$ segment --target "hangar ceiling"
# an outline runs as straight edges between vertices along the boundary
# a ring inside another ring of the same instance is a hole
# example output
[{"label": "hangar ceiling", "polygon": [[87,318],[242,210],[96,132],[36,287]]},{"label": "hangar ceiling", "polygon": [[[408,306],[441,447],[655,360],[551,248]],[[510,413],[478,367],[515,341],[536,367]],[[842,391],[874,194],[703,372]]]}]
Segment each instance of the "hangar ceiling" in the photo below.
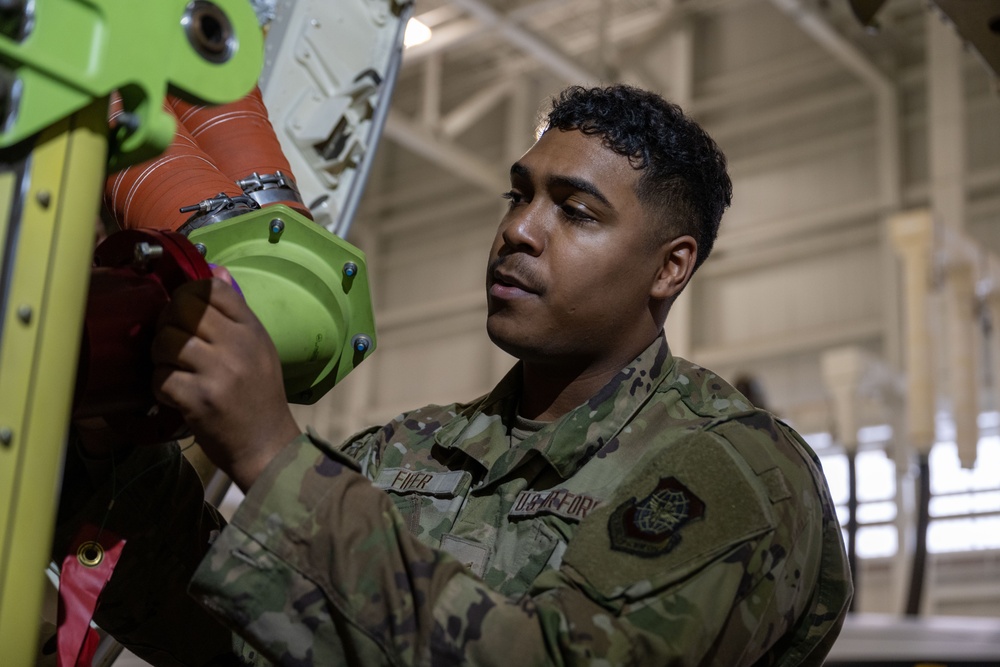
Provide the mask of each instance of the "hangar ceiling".
[{"label": "hangar ceiling", "polygon": [[[809,81],[821,82],[831,74],[840,74],[846,86],[860,82],[875,90],[888,88],[891,74],[923,60],[922,23],[926,8],[919,0],[890,0],[877,17],[881,28],[876,37],[864,29],[852,15],[846,1],[812,0],[417,0],[415,17],[433,30],[431,40],[407,49],[386,136],[491,192],[505,175],[475,150],[463,150],[462,136],[493,110],[517,98],[520,90],[556,89],[567,84],[624,81],[662,92],[711,127],[713,117],[732,112],[736,103],[765,122],[771,106],[775,114],[799,97],[813,93]],[[810,62],[764,62],[751,80],[733,81],[729,90],[701,85],[711,81],[716,59],[706,49],[740,47],[717,42],[735,35],[731,27],[745,26],[736,40],[774,38],[772,34],[753,34],[763,14],[784,14],[788,31],[796,31],[821,46],[827,57]],[[536,99],[525,102],[534,110]],[[844,92],[835,89],[827,97]]]}]

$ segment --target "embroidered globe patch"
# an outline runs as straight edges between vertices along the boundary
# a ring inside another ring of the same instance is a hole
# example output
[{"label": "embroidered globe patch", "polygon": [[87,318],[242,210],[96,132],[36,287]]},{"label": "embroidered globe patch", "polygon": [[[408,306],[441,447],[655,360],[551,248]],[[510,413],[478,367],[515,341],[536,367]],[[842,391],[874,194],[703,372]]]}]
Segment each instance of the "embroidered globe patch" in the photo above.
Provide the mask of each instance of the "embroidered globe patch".
[{"label": "embroidered globe patch", "polygon": [[657,485],[650,494],[639,500],[632,498],[618,506],[611,514],[608,525],[611,549],[645,557],[654,557],[667,553],[679,544],[681,537],[678,531],[685,525],[704,516],[705,504],[692,492],[673,476],[660,479]]}]

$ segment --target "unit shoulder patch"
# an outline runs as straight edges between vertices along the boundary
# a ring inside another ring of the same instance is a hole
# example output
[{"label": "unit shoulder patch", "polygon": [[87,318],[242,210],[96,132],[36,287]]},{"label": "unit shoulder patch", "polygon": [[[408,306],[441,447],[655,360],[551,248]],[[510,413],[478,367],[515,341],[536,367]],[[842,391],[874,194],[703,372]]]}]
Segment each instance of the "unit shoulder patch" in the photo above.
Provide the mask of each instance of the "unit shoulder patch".
[{"label": "unit shoulder patch", "polygon": [[654,557],[667,553],[679,544],[681,537],[679,532],[686,524],[704,517],[706,504],[674,477],[660,477],[657,485],[650,494],[638,501],[634,497],[615,508],[608,519],[608,526],[611,549],[644,557]]}]

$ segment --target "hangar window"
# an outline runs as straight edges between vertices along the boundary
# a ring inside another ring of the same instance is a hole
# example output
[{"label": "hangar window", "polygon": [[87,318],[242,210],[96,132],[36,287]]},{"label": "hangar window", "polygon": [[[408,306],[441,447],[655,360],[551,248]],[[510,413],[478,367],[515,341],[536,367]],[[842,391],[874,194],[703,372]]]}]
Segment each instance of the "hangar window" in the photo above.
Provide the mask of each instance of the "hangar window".
[{"label": "hangar window", "polygon": [[[975,469],[970,470],[961,468],[950,424],[939,422],[939,432],[944,438],[935,445],[930,456],[931,482],[930,523],[928,535],[928,550],[932,553],[1000,549],[1000,413],[984,413],[980,419],[981,432]],[[896,462],[884,453],[891,446],[892,432],[888,425],[862,429],[859,433],[859,448],[856,457],[859,526],[857,540],[857,553],[860,558],[890,557],[898,552],[901,525],[897,511],[902,498],[896,487],[897,476]],[[820,457],[842,525],[847,524],[848,478],[847,456],[826,432],[804,436]]]}]

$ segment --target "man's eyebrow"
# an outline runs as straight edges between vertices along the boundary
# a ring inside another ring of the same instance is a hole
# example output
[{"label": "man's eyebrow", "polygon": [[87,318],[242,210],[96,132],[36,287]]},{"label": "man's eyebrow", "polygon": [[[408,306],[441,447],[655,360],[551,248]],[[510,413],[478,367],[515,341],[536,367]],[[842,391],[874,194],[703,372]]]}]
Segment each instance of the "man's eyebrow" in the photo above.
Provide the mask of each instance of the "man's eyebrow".
[{"label": "man's eyebrow", "polygon": [[[592,196],[608,207],[614,209],[614,207],[605,195],[591,182],[581,178],[570,176],[553,175],[548,178],[546,184],[550,188],[554,187],[567,186],[574,189]],[[512,177],[516,176],[530,180],[531,176],[531,170],[520,162],[516,162],[511,166],[510,173]]]}]

